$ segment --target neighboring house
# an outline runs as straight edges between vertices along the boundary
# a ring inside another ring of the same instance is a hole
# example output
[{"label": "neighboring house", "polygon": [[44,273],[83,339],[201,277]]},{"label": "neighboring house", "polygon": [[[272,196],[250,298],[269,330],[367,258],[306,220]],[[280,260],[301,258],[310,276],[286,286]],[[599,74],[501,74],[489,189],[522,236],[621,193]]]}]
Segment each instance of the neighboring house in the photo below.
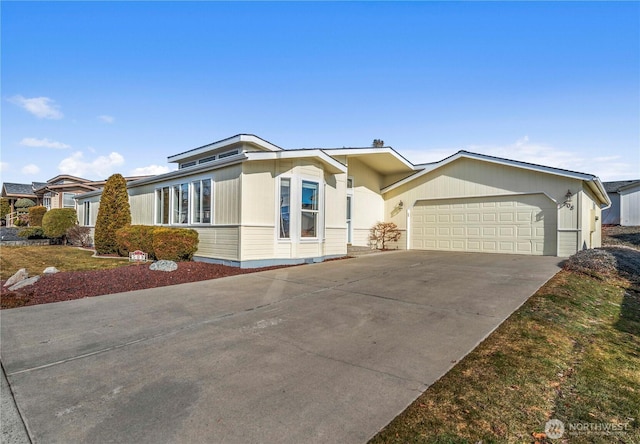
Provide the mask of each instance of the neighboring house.
[{"label": "neighboring house", "polygon": [[42,201],[40,197],[36,195],[35,190],[47,184],[44,183],[33,182],[29,184],[9,183],[3,183],[1,193],[1,197],[7,199],[9,203],[12,212],[16,211],[15,203],[18,199],[25,198],[31,199],[36,205],[42,205]]},{"label": "neighboring house", "polygon": [[629,180],[625,181],[605,182],[603,184],[611,202],[611,207],[603,211],[603,224],[629,226],[640,226],[640,180]]},{"label": "neighboring house", "polygon": [[[580,249],[601,246],[601,209],[611,204],[600,180],[592,175],[461,151],[436,163],[413,165],[390,147],[286,150],[253,135],[241,134],[169,157],[168,161],[179,165],[176,171],[131,182],[128,186],[133,224],[187,227],[198,230],[200,241],[195,260],[236,265],[246,268],[277,264],[288,264],[319,261],[347,254],[347,245],[369,246],[369,230],[378,221],[394,221],[402,232],[401,238],[391,248],[568,256]],[[101,191],[94,191],[77,196],[79,219],[84,226],[95,225]]]},{"label": "neighboring house", "polygon": [[[70,175],[58,175],[45,183],[39,182],[32,182],[31,184],[3,183],[1,196],[8,199],[11,207],[11,213],[15,212],[15,201],[21,198],[28,198],[34,201],[38,205],[44,205],[47,209],[62,208],[75,208],[76,203],[74,198],[78,194],[99,190],[104,187],[106,180],[94,181]],[[137,180],[148,176],[127,177],[127,181]],[[13,220],[10,216],[9,220]]]}]

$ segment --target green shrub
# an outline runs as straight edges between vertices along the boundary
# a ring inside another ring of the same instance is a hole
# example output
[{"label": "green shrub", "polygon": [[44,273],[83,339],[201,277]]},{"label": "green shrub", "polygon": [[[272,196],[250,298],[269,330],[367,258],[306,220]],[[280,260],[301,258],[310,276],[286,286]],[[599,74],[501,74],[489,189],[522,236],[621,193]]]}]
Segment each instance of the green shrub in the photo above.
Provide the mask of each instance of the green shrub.
[{"label": "green shrub", "polygon": [[143,225],[131,225],[118,229],[116,232],[116,240],[118,248],[118,254],[122,256],[128,256],[129,253],[133,251],[140,250],[147,253],[149,259],[155,259],[153,252],[153,233],[158,227]]},{"label": "green shrub", "polygon": [[47,211],[46,207],[42,206],[35,206],[29,208],[29,224],[33,227],[42,227],[42,220],[44,215]]},{"label": "green shrub", "polygon": [[30,199],[26,198],[19,198],[21,199],[17,199],[14,205],[16,209],[24,208],[28,208],[32,207],[36,205],[34,201]]},{"label": "green shrub", "polygon": [[116,241],[116,230],[131,224],[131,217],[129,199],[126,182],[123,176],[119,174],[115,174],[109,177],[102,192],[100,202],[95,228],[95,246],[97,253],[104,254],[118,253],[118,245]]},{"label": "green shrub", "polygon": [[27,239],[45,239],[46,237],[44,231],[42,227],[29,227],[27,228],[23,228],[18,232],[17,236]]},{"label": "green shrub", "polygon": [[45,213],[42,220],[42,226],[45,236],[55,239],[60,238],[65,245],[66,241],[66,233],[68,229],[77,224],[77,214],[75,209],[69,208],[63,208],[59,209],[53,209]]},{"label": "green shrub", "polygon": [[192,229],[158,227],[153,232],[153,248],[154,256],[159,260],[188,261],[192,259],[198,247],[198,232]]},{"label": "green shrub", "polygon": [[17,214],[13,221],[14,226],[19,227],[27,227],[29,224],[29,217],[27,213],[23,213],[21,214]]},{"label": "green shrub", "polygon": [[6,217],[11,211],[11,207],[8,199],[6,198],[0,198],[0,217],[2,220],[3,225],[6,221]]}]

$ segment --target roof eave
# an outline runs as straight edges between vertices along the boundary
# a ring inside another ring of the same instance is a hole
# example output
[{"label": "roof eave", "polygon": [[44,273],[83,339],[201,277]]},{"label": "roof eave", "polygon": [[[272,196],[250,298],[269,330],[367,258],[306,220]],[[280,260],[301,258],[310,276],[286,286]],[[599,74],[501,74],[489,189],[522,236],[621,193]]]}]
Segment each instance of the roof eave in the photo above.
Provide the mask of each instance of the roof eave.
[{"label": "roof eave", "polygon": [[319,149],[315,149],[311,150],[296,151],[292,150],[285,150],[277,152],[250,152],[246,153],[248,160],[252,161],[267,160],[273,160],[299,158],[315,158],[319,160],[328,167],[327,171],[334,174],[347,172],[347,167],[343,164],[330,156]]}]

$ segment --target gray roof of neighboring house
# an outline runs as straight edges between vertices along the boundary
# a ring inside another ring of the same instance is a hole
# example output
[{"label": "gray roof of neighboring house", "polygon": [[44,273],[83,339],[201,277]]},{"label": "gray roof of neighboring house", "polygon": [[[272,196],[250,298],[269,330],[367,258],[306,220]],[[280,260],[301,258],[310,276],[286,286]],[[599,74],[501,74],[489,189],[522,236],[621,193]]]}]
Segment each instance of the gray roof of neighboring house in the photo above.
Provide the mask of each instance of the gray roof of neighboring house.
[{"label": "gray roof of neighboring house", "polygon": [[640,179],[638,180],[615,181],[609,182],[603,182],[603,185],[607,193],[614,193],[619,191],[620,189],[636,183],[640,183]]},{"label": "gray roof of neighboring house", "polygon": [[8,183],[3,184],[6,194],[19,194],[23,195],[28,194],[33,195],[34,193],[33,186],[30,182],[30,184]]}]

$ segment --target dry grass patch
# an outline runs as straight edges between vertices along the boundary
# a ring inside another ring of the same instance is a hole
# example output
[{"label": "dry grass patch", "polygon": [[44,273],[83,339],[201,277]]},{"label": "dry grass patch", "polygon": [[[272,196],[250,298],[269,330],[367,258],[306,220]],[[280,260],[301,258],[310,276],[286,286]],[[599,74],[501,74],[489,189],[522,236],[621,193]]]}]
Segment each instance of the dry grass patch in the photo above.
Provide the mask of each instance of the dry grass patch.
[{"label": "dry grass patch", "polygon": [[626,424],[627,431],[617,435],[590,432],[565,436],[566,441],[537,437],[538,442],[601,443],[640,443],[640,420],[638,408],[640,401],[640,300],[633,283],[612,272],[597,276],[566,270],[557,274],[478,347],[431,387],[400,415],[372,439],[371,443],[523,443],[536,441],[532,434],[543,432],[546,421],[554,417],[566,423]]},{"label": "dry grass patch", "polygon": [[62,271],[82,271],[108,269],[130,264],[128,259],[108,259],[92,258],[93,251],[79,249],[74,247],[64,246],[2,246],[0,253],[0,280],[6,280],[21,268],[26,268],[31,275],[40,274],[46,267],[53,266]]}]

